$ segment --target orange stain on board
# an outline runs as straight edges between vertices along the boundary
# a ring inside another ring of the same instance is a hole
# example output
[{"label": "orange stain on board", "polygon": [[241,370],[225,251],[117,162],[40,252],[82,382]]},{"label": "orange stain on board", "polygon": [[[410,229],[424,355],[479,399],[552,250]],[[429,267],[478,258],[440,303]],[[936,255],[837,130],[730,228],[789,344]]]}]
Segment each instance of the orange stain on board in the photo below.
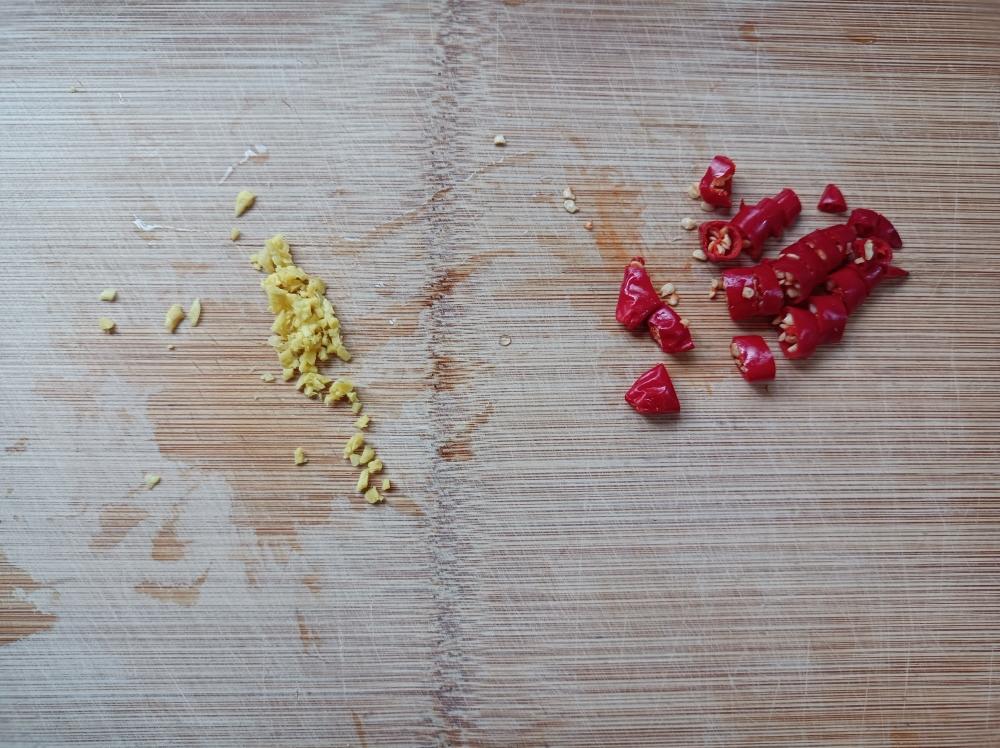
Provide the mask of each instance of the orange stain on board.
[{"label": "orange stain on board", "polygon": [[368,745],[365,728],[360,716],[352,710],[351,715],[360,748],[368,748]]},{"label": "orange stain on board", "polygon": [[200,595],[201,588],[208,576],[208,569],[190,584],[184,585],[166,585],[149,581],[144,581],[134,586],[135,591],[162,602],[174,604],[184,607],[191,607],[196,603]]},{"label": "orange stain on board", "polygon": [[20,454],[26,452],[28,440],[26,437],[22,437],[10,445],[6,446],[4,450],[6,454]]},{"label": "orange stain on board", "polygon": [[628,186],[622,183],[616,170],[610,167],[598,167],[590,169],[574,170],[572,177],[578,205],[592,207],[594,218],[593,237],[599,252],[606,264],[622,268],[631,257],[645,253],[642,237],[644,207],[641,200],[642,194],[638,187]]},{"label": "orange stain on board", "polygon": [[100,508],[99,522],[100,530],[91,540],[90,545],[93,550],[107,550],[116,546],[124,540],[126,536],[149,516],[149,512],[143,508],[128,504],[109,504]]},{"label": "orange stain on board", "polygon": [[313,574],[303,575],[301,579],[302,584],[313,594],[320,594],[322,587],[319,575]]},{"label": "orange stain on board", "polygon": [[33,579],[26,571],[14,565],[0,551],[0,646],[9,645],[33,634],[44,631],[52,627],[57,619],[55,615],[43,612],[30,602],[22,597],[23,593],[45,588],[42,584]]}]

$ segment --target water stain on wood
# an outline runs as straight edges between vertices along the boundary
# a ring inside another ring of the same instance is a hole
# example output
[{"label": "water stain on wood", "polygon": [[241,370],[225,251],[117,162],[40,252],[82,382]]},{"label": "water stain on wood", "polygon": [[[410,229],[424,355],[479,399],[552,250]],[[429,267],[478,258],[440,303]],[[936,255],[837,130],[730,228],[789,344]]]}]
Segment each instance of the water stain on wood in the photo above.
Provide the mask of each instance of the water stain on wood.
[{"label": "water stain on wood", "polygon": [[302,584],[313,594],[319,594],[322,590],[320,576],[317,574],[306,574],[301,579]]},{"label": "water stain on wood", "polygon": [[612,167],[603,166],[572,170],[571,177],[577,197],[577,205],[590,206],[594,216],[593,238],[601,256],[607,264],[623,267],[631,257],[644,252],[642,230],[644,226],[642,196],[640,188],[623,184],[619,172]]},{"label": "water stain on wood", "polygon": [[352,711],[351,715],[359,745],[359,748],[368,748],[366,733],[362,719],[357,713]]},{"label": "water stain on wood", "polygon": [[877,36],[869,33],[860,32],[858,33],[850,33],[846,35],[848,40],[860,45],[871,45],[877,41]]},{"label": "water stain on wood", "polygon": [[394,495],[390,493],[386,497],[385,503],[390,507],[408,516],[415,518],[421,518],[425,516],[423,508],[415,501],[406,497]]},{"label": "water stain on wood", "polygon": [[211,271],[215,266],[207,263],[184,261],[171,261],[171,267],[180,275],[198,275],[205,274]]},{"label": "water stain on wood", "polygon": [[296,611],[296,619],[298,630],[300,640],[306,652],[314,653],[319,649],[320,639],[314,630],[310,627],[301,611]]},{"label": "water stain on wood", "polygon": [[153,560],[164,562],[179,561],[185,557],[188,541],[184,541],[179,538],[177,532],[177,526],[180,516],[180,508],[175,508],[171,514],[170,518],[165,521],[153,538],[151,555]]},{"label": "water stain on wood", "polygon": [[118,503],[101,506],[99,517],[99,532],[91,538],[90,547],[95,550],[107,550],[116,546],[124,540],[126,536],[149,516],[149,512],[141,507],[129,504]]},{"label": "water stain on wood", "polygon": [[756,43],[760,41],[760,37],[756,34],[757,28],[755,23],[747,21],[739,25],[739,32],[741,39],[750,43]]},{"label": "water stain on wood", "polygon": [[167,585],[150,581],[144,581],[134,586],[134,590],[139,593],[145,595],[162,602],[174,604],[184,607],[191,607],[196,603],[200,595],[201,589],[210,572],[206,569],[203,573],[190,584],[183,585]]},{"label": "water stain on wood", "polygon": [[4,450],[6,454],[19,454],[24,453],[27,449],[28,440],[27,437],[19,437],[13,444],[6,446]]},{"label": "water stain on wood", "polygon": [[488,422],[493,412],[493,406],[490,402],[485,408],[474,416],[450,439],[438,447],[438,454],[446,461],[451,462],[470,461],[474,455],[471,443],[472,438],[478,428]]},{"label": "water stain on wood", "polygon": [[4,554],[0,551],[0,646],[10,645],[24,638],[51,628],[57,620],[57,616],[40,610],[28,600],[20,596],[46,587],[31,577],[27,572],[11,563]]}]

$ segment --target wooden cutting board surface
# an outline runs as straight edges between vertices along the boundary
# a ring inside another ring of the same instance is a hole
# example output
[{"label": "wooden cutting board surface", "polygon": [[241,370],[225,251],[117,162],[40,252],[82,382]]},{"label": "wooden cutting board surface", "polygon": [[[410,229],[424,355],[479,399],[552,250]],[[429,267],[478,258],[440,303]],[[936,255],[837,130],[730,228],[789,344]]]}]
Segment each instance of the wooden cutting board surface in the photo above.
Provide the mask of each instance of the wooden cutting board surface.
[{"label": "wooden cutting board surface", "polygon": [[[6,3],[0,30],[0,205],[6,279],[0,305],[0,741],[3,745],[336,746],[1000,746],[1000,524],[1000,301],[1000,14],[996,3],[705,3],[433,2]],[[841,184],[851,205],[882,209],[902,233],[909,281],[880,289],[854,318],[843,343],[800,365],[781,360],[775,384],[755,390],[738,377],[726,351],[735,328],[707,292],[713,269],[690,260],[695,238],[677,223],[700,213],[683,191],[718,151],[738,162],[737,194],[752,199],[794,186],[806,206],[792,237],[827,223],[813,207],[826,182]],[[356,359],[328,370],[358,382],[394,489],[386,506],[368,507],[353,492],[356,471],[338,457],[353,418],[258,377],[278,367],[266,341],[272,319],[247,256],[276,231],[287,235],[300,265],[326,281]],[[647,339],[622,332],[612,314],[624,262],[643,253],[657,283],[676,283],[698,350],[669,360]],[[666,359],[684,407],[677,420],[645,421],[621,397],[637,374]],[[202,324],[164,333],[165,308],[201,297]],[[260,195],[255,209],[234,222],[232,200],[241,187]],[[562,210],[563,187],[576,191],[579,214]],[[96,324],[105,314],[119,325],[109,337]],[[291,464],[296,445],[309,452],[308,466]],[[96,300],[107,286],[120,292],[114,305]],[[163,475],[153,491],[141,483],[145,472]]]}]

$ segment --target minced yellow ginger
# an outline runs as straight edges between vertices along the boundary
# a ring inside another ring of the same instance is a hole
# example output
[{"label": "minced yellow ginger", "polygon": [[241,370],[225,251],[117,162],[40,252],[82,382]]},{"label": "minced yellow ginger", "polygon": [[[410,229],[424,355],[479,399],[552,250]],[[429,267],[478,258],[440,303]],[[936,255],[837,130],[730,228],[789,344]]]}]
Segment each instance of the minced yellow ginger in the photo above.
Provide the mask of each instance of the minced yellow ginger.
[{"label": "minced yellow ginger", "polygon": [[117,294],[116,289],[110,288],[102,290],[102,291],[99,297],[101,301],[105,301],[112,302],[116,300]]},{"label": "minced yellow ginger", "polygon": [[379,493],[377,488],[373,487],[364,492],[364,497],[368,503],[373,504],[377,504],[383,501],[383,497]]},{"label": "minced yellow ginger", "polygon": [[367,469],[363,469],[360,474],[356,487],[356,490],[360,493],[364,493],[368,487],[369,481],[369,472]]},{"label": "minced yellow ginger", "polygon": [[108,334],[110,334],[115,330],[116,324],[113,320],[107,317],[101,317],[98,321],[101,330]]},{"label": "minced yellow ginger", "polygon": [[[351,355],[343,341],[340,323],[330,302],[325,296],[326,286],[322,280],[311,276],[293,262],[290,245],[279,233],[267,240],[264,247],[249,258],[252,266],[268,275],[260,283],[267,296],[269,308],[275,317],[268,343],[275,349],[282,368],[281,378],[285,381],[296,380],[296,387],[312,399],[322,398],[324,403],[332,405],[346,398],[354,415],[359,414],[363,406],[352,382],[344,378],[333,379],[320,373],[319,366],[334,356],[346,362],[351,360]],[[370,419],[366,414],[355,421],[356,432],[345,444],[342,456],[356,466],[368,465],[367,475],[372,475],[384,468],[373,447],[365,445],[365,435],[361,430],[368,426]],[[369,480],[365,477],[363,486],[360,478],[358,488],[372,504],[383,499],[374,486],[365,492]]]},{"label": "minced yellow ginger", "polygon": [[306,464],[309,461],[302,447],[296,447],[293,454],[294,464],[298,466]]},{"label": "minced yellow ginger", "polygon": [[230,236],[230,240],[234,242],[238,241],[241,237],[241,233],[239,229],[234,227],[231,231]]},{"label": "minced yellow ginger", "polygon": [[154,474],[147,474],[144,479],[145,485],[146,483],[148,489],[152,489],[161,482],[161,476]]},{"label": "minced yellow ginger", "polygon": [[391,487],[390,479],[384,477],[381,487],[383,492],[389,491]]},{"label": "minced yellow ginger", "polygon": [[175,331],[180,322],[185,317],[185,313],[182,307],[177,304],[173,304],[168,310],[165,316],[164,328],[171,333]]},{"label": "minced yellow ginger", "polygon": [[251,191],[243,190],[238,193],[236,197],[234,214],[237,218],[247,211],[254,204],[256,197]]}]

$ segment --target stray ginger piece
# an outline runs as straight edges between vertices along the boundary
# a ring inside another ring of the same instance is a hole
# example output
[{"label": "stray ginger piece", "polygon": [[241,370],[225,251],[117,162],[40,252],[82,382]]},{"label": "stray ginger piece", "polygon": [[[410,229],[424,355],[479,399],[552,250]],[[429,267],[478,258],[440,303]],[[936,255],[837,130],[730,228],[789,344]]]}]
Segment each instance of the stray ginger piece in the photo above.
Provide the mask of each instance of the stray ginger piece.
[{"label": "stray ginger piece", "polygon": [[493,142],[495,146],[501,147],[506,145],[506,140],[504,134],[498,134],[494,136]]},{"label": "stray ginger piece", "polygon": [[160,483],[161,479],[160,475],[152,474],[147,474],[144,479],[145,483],[150,490]]},{"label": "stray ginger piece", "polygon": [[113,320],[107,317],[101,317],[98,321],[99,326],[105,333],[110,334],[115,330],[116,324]]},{"label": "stray ginger piece", "polygon": [[264,372],[266,373],[261,374],[261,381],[268,383],[271,383],[275,381],[274,375],[269,372]]},{"label": "stray ginger piece", "polygon": [[294,464],[298,466],[304,465],[309,461],[302,447],[296,447],[294,451]]},{"label": "stray ginger piece", "polygon": [[389,491],[391,487],[391,481],[387,478],[383,478],[381,487],[383,492]]},{"label": "stray ginger piece", "polygon": [[356,420],[354,424],[356,429],[364,429],[369,425],[370,421],[370,416],[366,415],[362,415]]},{"label": "stray ginger piece", "polygon": [[199,298],[195,298],[191,304],[188,313],[189,322],[192,327],[197,326],[200,320],[202,308],[201,303]]},{"label": "stray ginger piece", "polygon": [[379,493],[377,488],[373,487],[364,492],[364,497],[368,503],[373,504],[377,504],[383,501],[383,497]]},{"label": "stray ginger piece", "polygon": [[185,318],[185,313],[182,307],[177,304],[173,304],[168,310],[165,317],[164,327],[169,332],[173,333],[181,321]]},{"label": "stray ginger piece", "polygon": [[363,469],[360,474],[357,482],[356,489],[359,493],[364,493],[369,485],[369,472],[367,469]]},{"label": "stray ginger piece", "polygon": [[239,217],[254,205],[256,197],[255,194],[246,190],[242,190],[237,194],[235,202],[235,217]]},{"label": "stray ginger piece", "polygon": [[238,241],[241,236],[241,231],[237,228],[233,227],[230,234],[230,240],[234,242]]},{"label": "stray ginger piece", "polygon": [[99,297],[101,301],[112,302],[116,300],[117,294],[116,289],[110,288],[102,290],[102,291]]}]

